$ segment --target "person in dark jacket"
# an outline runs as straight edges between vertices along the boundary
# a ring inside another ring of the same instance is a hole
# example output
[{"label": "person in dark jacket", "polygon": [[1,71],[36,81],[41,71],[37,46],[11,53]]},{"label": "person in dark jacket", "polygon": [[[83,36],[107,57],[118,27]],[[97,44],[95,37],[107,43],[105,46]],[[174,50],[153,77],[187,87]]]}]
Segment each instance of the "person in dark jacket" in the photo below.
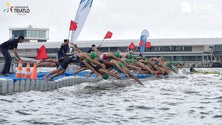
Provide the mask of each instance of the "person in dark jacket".
[{"label": "person in dark jacket", "polygon": [[24,41],[24,37],[23,36],[19,36],[18,39],[11,39],[5,42],[0,45],[0,50],[5,60],[5,62],[4,67],[1,73],[1,75],[3,75],[12,74],[8,71],[10,71],[11,61],[12,60],[11,57],[10,52],[9,54],[8,50],[13,50],[14,55],[18,58],[17,59],[21,60],[20,56],[18,55],[17,50],[18,43],[22,43]]},{"label": "person in dark jacket", "polygon": [[68,53],[69,53],[70,50],[69,45],[69,40],[68,39],[64,39],[64,44],[63,42],[58,52],[58,61],[61,62],[62,62],[62,61],[66,55]]}]

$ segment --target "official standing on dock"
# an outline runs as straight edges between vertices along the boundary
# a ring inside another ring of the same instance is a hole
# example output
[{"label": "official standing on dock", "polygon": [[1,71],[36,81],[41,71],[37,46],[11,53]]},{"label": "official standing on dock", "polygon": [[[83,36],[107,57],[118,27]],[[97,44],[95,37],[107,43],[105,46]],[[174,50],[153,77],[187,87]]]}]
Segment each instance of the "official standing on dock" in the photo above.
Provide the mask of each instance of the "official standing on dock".
[{"label": "official standing on dock", "polygon": [[1,73],[1,75],[7,76],[5,75],[12,74],[8,71],[10,71],[11,61],[12,60],[11,57],[10,52],[9,54],[8,50],[13,50],[14,55],[20,60],[21,60],[21,59],[18,54],[17,51],[17,49],[18,43],[22,43],[24,41],[24,37],[23,36],[19,36],[18,39],[11,39],[5,42],[0,45],[0,50],[3,56],[4,56],[5,62],[4,67]]}]

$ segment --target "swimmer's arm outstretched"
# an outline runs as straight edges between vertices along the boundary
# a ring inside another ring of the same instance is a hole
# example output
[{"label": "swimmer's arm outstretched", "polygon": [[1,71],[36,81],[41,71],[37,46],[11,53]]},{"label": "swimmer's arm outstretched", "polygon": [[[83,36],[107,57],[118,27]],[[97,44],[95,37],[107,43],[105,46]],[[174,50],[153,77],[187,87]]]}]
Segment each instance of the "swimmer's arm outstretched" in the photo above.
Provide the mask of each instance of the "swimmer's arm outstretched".
[{"label": "swimmer's arm outstretched", "polygon": [[85,64],[85,66],[95,73],[96,73],[97,76],[101,75],[93,68],[93,67],[88,64],[86,60],[81,61]]}]

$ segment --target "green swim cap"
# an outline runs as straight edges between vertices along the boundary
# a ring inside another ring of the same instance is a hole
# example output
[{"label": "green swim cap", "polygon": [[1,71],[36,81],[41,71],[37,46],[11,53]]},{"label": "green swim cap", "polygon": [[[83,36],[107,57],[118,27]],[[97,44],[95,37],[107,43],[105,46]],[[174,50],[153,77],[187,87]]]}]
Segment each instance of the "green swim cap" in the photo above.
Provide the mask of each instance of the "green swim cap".
[{"label": "green swim cap", "polygon": [[87,63],[90,63],[90,60],[88,59],[86,59]]},{"label": "green swim cap", "polygon": [[115,52],[114,55],[118,58],[120,58],[120,54],[117,52]]},{"label": "green swim cap", "polygon": [[101,77],[104,79],[108,79],[109,77],[109,75],[107,74],[105,74]]},{"label": "green swim cap", "polygon": [[132,63],[133,62],[131,58],[129,61],[129,63]]},{"label": "green swim cap", "polygon": [[134,57],[132,58],[136,60],[137,59],[135,55],[131,56]]},{"label": "green swim cap", "polygon": [[141,58],[144,60],[146,60],[146,57],[144,56]]},{"label": "green swim cap", "polygon": [[96,56],[95,52],[91,52],[90,55],[91,58],[94,59],[96,58]]},{"label": "green swim cap", "polygon": [[128,58],[131,59],[132,59],[132,54],[128,54]]},{"label": "green swim cap", "polygon": [[122,69],[123,68],[123,64],[120,62],[119,61],[119,65]]}]

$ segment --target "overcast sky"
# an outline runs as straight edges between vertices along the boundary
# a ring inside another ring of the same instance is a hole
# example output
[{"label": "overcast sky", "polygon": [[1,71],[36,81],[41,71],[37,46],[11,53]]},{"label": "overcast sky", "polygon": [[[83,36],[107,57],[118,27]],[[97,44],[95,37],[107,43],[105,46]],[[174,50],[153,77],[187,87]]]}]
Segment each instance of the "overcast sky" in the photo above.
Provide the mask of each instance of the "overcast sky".
[{"label": "overcast sky", "polygon": [[[138,39],[143,29],[147,29],[150,33],[150,38],[191,38],[222,37],[222,0],[94,0],[91,11],[80,35],[78,40],[98,40],[102,39],[108,30],[113,32],[113,35],[112,39]],[[39,28],[49,28],[49,41],[59,41],[68,37],[68,31],[70,20],[74,19],[80,0],[8,0],[13,6],[29,6],[31,12],[26,15],[19,15],[11,13],[3,13],[3,11],[6,7],[6,0],[0,0],[0,42],[6,41],[9,37],[9,28],[20,27],[26,27],[29,25]]]}]

